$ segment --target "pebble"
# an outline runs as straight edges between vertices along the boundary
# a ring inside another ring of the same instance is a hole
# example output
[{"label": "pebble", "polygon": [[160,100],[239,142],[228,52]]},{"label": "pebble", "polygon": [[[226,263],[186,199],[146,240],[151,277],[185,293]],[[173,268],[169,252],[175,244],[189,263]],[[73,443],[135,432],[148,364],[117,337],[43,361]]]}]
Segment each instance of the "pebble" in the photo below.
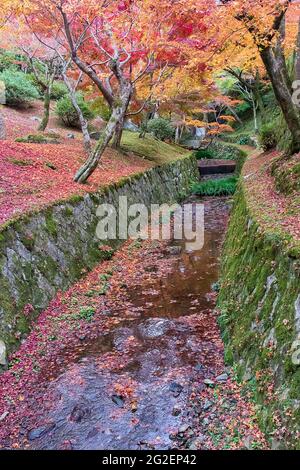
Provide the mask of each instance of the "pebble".
[{"label": "pebble", "polygon": [[175,406],[174,407],[172,411],[172,415],[174,416],[178,416],[180,415],[182,411],[179,407]]},{"label": "pebble", "polygon": [[73,409],[70,416],[70,420],[77,423],[81,422],[84,418],[90,414],[90,409],[84,405],[77,404]]},{"label": "pebble", "polygon": [[1,414],[3,415],[0,415],[0,422],[4,421],[5,419],[9,414],[9,413],[10,412],[6,411]]},{"label": "pebble", "polygon": [[205,411],[212,407],[213,404],[214,403],[209,400],[207,400],[204,402],[203,409]]},{"label": "pebble", "polygon": [[124,400],[122,396],[115,395],[111,395],[113,396],[111,397],[114,404],[115,403],[118,407],[123,408],[124,408]]},{"label": "pebble", "polygon": [[181,254],[182,248],[179,246],[170,246],[168,249],[169,253],[172,255],[177,255]]},{"label": "pebble", "polygon": [[184,425],[182,425],[178,430],[178,434],[182,434],[186,432],[190,427],[190,425],[186,424]]},{"label": "pebble", "polygon": [[220,383],[225,382],[229,379],[227,378],[229,378],[227,373],[224,373],[216,377],[216,381]]},{"label": "pebble", "polygon": [[170,385],[169,389],[174,395],[174,397],[178,397],[181,393],[183,390],[183,386],[180,384],[176,382],[172,382]]},{"label": "pebble", "polygon": [[215,385],[214,381],[213,381],[210,379],[205,379],[203,382],[204,384],[210,387],[214,387]]},{"label": "pebble", "polygon": [[201,446],[205,440],[205,437],[203,435],[199,435],[199,436],[190,441],[189,446],[188,446],[190,450],[197,450],[201,448]]}]

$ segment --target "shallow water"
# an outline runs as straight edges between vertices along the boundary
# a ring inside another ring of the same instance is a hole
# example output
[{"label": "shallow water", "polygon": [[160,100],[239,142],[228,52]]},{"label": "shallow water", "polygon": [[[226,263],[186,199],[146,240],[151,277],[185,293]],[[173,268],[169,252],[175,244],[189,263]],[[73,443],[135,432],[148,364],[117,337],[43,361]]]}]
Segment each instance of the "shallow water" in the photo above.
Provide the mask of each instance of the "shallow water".
[{"label": "shallow water", "polygon": [[[124,317],[124,321],[106,335],[87,345],[79,361],[69,364],[65,371],[49,384],[54,400],[50,409],[45,410],[45,420],[51,425],[40,430],[33,430],[29,436],[31,449],[59,449],[63,448],[84,449],[168,449],[174,446],[174,435],[180,426],[191,384],[195,378],[213,376],[218,363],[223,360],[220,339],[210,327],[213,317],[214,299],[211,286],[218,280],[219,254],[227,223],[228,205],[226,198],[210,198],[205,201],[205,247],[200,251],[186,252],[184,242],[170,243],[180,248],[161,253],[172,261],[172,271],[163,279],[156,278],[150,285],[146,283],[129,290],[128,295],[132,308],[142,313],[135,319],[130,321]],[[123,316],[120,308],[119,316]]]}]

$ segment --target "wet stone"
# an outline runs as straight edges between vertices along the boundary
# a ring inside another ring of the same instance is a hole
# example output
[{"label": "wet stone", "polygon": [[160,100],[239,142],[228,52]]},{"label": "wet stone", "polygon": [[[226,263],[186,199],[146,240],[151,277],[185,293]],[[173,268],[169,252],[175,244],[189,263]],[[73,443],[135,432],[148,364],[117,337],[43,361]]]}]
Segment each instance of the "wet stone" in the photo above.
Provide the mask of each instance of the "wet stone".
[{"label": "wet stone", "polygon": [[169,330],[171,326],[171,322],[168,320],[156,318],[151,318],[141,325],[139,329],[140,329],[141,334],[146,338],[156,338],[162,336]]},{"label": "wet stone", "polygon": [[202,445],[205,440],[205,436],[201,435],[193,439],[189,442],[188,447],[191,450],[196,450],[200,449]]},{"label": "wet stone", "polygon": [[88,439],[90,439],[96,436],[99,432],[100,431],[96,428],[94,428],[88,433],[87,438]]},{"label": "wet stone", "polygon": [[112,395],[112,397],[111,397],[114,404],[115,404],[120,408],[124,408],[124,398],[122,396],[116,395]]},{"label": "wet stone", "polygon": [[202,382],[207,386],[210,387],[214,387],[215,385],[214,381],[210,379],[206,379]]},{"label": "wet stone", "polygon": [[38,439],[42,437],[53,430],[55,427],[56,426],[55,423],[52,423],[45,426],[30,430],[28,434],[28,439],[31,441]]},{"label": "wet stone", "polygon": [[206,411],[212,407],[213,406],[213,402],[209,401],[211,400],[207,400],[204,402],[203,409],[205,411]]},{"label": "wet stone", "polygon": [[172,415],[174,416],[178,416],[180,415],[182,411],[179,407],[175,406],[172,411]]},{"label": "wet stone", "polygon": [[170,385],[169,389],[173,394],[174,397],[178,397],[182,392],[183,390],[183,386],[180,384],[176,382],[172,382]]},{"label": "wet stone", "polygon": [[216,377],[216,381],[220,383],[223,383],[227,381],[228,379],[229,378],[227,373],[224,373]]},{"label": "wet stone", "polygon": [[70,416],[70,421],[77,423],[81,422],[84,419],[90,415],[90,409],[87,407],[83,405],[76,405],[73,409]]},{"label": "wet stone", "polygon": [[195,370],[198,372],[203,372],[204,368],[202,364],[198,363],[200,364],[198,364],[195,366]]},{"label": "wet stone", "polygon": [[190,429],[190,425],[189,424],[185,424],[181,426],[178,430],[178,434],[183,434]]}]

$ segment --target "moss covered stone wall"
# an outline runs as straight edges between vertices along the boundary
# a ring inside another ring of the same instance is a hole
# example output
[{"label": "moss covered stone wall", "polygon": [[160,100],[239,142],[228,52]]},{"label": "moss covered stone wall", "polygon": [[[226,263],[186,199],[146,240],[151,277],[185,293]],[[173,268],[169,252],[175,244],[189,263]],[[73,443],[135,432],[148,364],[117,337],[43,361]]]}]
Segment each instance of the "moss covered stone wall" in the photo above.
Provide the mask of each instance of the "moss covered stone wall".
[{"label": "moss covered stone wall", "polygon": [[300,448],[300,443],[298,435],[300,428],[300,365],[300,341],[296,342],[300,335],[300,251],[287,249],[287,242],[278,235],[265,229],[257,222],[254,211],[249,209],[244,180],[241,184],[236,197],[223,255],[221,289],[219,297],[220,323],[226,347],[226,361],[235,365],[239,378],[244,381],[246,387],[253,392],[259,410],[260,424],[270,438],[272,447]]},{"label": "moss covered stone wall", "polygon": [[[129,204],[144,203],[149,207],[151,203],[164,203],[178,201],[189,193],[191,181],[198,177],[197,161],[192,157],[186,157],[161,166],[153,168],[144,173],[127,178],[116,184],[107,187],[99,193],[77,196],[41,211],[13,222],[0,231],[0,340],[4,341],[10,351],[28,331],[31,323],[40,311],[44,309],[59,290],[65,290],[88,269],[92,269],[95,264],[107,256],[107,252],[100,249],[101,243],[96,236],[96,227],[99,220],[95,214],[100,203],[113,203],[117,208],[119,195],[127,195]],[[118,241],[112,245],[114,249],[118,245]]]}]

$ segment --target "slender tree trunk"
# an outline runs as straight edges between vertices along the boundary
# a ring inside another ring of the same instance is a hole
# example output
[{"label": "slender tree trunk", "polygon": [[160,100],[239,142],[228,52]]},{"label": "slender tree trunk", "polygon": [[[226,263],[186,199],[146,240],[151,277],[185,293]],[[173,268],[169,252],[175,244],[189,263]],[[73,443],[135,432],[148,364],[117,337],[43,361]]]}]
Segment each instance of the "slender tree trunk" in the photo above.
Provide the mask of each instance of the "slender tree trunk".
[{"label": "slender tree trunk", "polygon": [[253,93],[257,108],[260,114],[260,121],[263,122],[265,118],[265,107],[260,89],[260,85],[261,81],[259,72],[257,69],[255,76],[254,86],[253,89]]},{"label": "slender tree trunk", "polygon": [[80,107],[78,104],[76,96],[76,92],[71,85],[67,77],[66,73],[63,73],[63,77],[64,81],[65,84],[68,89],[70,97],[72,104],[76,111],[78,115],[79,120],[83,136],[84,146],[85,151],[89,154],[91,150],[91,141],[88,128],[88,122],[84,117]]},{"label": "slender tree trunk", "polygon": [[228,108],[233,115],[236,120],[241,124],[243,124],[243,122],[236,112],[235,111],[233,107],[229,106],[228,107]]},{"label": "slender tree trunk", "polygon": [[5,140],[6,138],[6,130],[5,121],[1,112],[0,110],[0,140]]},{"label": "slender tree trunk", "polygon": [[127,109],[126,110],[123,116],[121,117],[116,126],[112,147],[116,149],[120,149],[121,145],[121,141],[124,128],[125,119],[125,115],[129,105],[132,95],[132,90],[130,90],[128,97],[126,91],[125,94],[123,107]]},{"label": "slender tree trunk", "polygon": [[265,117],[265,106],[263,101],[262,96],[259,90],[257,89],[255,89],[254,92],[254,98],[257,106],[260,113],[261,119],[261,121],[264,121]]},{"label": "slender tree trunk", "polygon": [[257,105],[255,100],[253,96],[253,93],[252,96],[252,100],[253,112],[254,122],[254,126],[255,134],[258,134],[258,128],[257,111]]},{"label": "slender tree trunk", "polygon": [[284,55],[282,50],[277,45],[276,49],[269,47],[261,50],[260,54],[269,76],[272,83],[275,95],[283,114],[288,127],[292,136],[292,145],[291,152],[293,153],[300,150],[300,121],[299,112],[293,102],[291,84],[287,69]]},{"label": "slender tree trunk", "polygon": [[124,119],[117,123],[114,136],[112,147],[115,149],[120,149],[121,145],[121,141],[123,132],[124,123]]},{"label": "slender tree trunk", "polygon": [[[261,58],[264,64],[272,84],[275,96],[281,109],[288,128],[292,137],[292,144],[290,150],[290,154],[300,150],[300,120],[299,111],[294,104],[293,99],[293,93],[291,80],[288,71],[284,53],[285,23],[287,6],[274,18],[273,33],[280,32],[274,47],[270,41],[275,37],[271,30],[270,37],[265,38],[270,45],[266,45],[262,42],[257,42],[256,37],[257,29],[253,23],[252,18],[243,11],[235,17],[239,20],[243,22],[256,42]],[[223,3],[228,3],[224,1]]]},{"label": "slender tree trunk", "polygon": [[180,131],[179,126],[179,125],[176,126],[175,137],[175,143],[178,144],[179,140]]},{"label": "slender tree trunk", "polygon": [[52,84],[45,89],[44,94],[44,112],[42,120],[38,128],[39,131],[45,131],[45,130],[47,127],[49,122],[50,112],[51,94]]},{"label": "slender tree trunk", "polygon": [[93,151],[91,153],[88,159],[75,175],[74,180],[79,183],[85,183],[97,167],[106,148],[112,139],[120,123],[124,123],[125,116],[127,111],[132,91],[132,85],[127,83],[123,83],[120,97],[115,100],[115,103],[112,109],[112,113],[104,132]]},{"label": "slender tree trunk", "polygon": [[104,132],[94,149],[91,153],[90,156],[83,166],[79,170],[74,177],[74,181],[80,183],[84,183],[90,177],[97,167],[104,152],[114,135],[118,121],[120,113],[120,108],[113,109],[113,111],[110,119],[108,122]]}]

